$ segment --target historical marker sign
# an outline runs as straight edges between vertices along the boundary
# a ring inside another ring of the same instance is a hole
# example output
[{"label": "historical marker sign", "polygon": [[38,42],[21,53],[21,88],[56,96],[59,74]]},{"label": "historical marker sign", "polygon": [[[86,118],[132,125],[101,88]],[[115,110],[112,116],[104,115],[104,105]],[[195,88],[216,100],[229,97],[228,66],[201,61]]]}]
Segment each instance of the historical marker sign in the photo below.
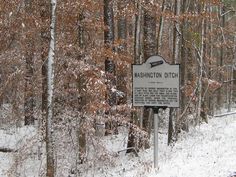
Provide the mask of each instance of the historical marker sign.
[{"label": "historical marker sign", "polygon": [[164,107],[162,106],[169,107],[179,107],[179,79],[180,81],[179,65],[171,65],[167,63],[162,57],[158,56],[151,56],[146,62],[141,65],[133,65],[133,106],[149,106]]}]

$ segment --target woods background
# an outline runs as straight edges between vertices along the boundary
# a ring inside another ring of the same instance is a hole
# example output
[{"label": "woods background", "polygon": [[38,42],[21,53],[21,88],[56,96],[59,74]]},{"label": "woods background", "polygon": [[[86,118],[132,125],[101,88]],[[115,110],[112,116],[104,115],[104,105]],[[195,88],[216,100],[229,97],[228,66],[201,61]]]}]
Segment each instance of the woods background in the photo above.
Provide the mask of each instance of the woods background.
[{"label": "woods background", "polygon": [[[54,157],[61,151],[61,146],[55,147],[55,143],[69,143],[56,141],[64,135],[75,136],[76,154],[74,158],[77,165],[89,163],[87,151],[89,145],[100,137],[119,133],[119,126],[126,126],[129,130],[128,152],[150,147],[149,140],[152,127],[152,111],[148,109],[132,107],[132,77],[131,64],[142,64],[148,57],[159,54],[170,63],[180,63],[181,83],[180,87],[181,93],[180,108],[170,109],[168,127],[168,144],[177,141],[179,131],[188,131],[189,127],[198,125],[203,121],[207,122],[209,117],[223,109],[230,111],[234,105],[236,97],[235,91],[236,85],[236,0],[154,0],[150,1],[144,0],[77,0],[73,1],[65,0],[57,0],[55,35],[55,54],[53,67],[55,77],[50,78],[47,74],[48,68],[49,45],[52,38],[50,25],[52,17],[52,4],[45,0],[14,0],[8,1],[0,0],[0,102],[1,110],[7,109],[12,111],[6,115],[2,115],[0,120],[2,128],[12,126],[35,125],[39,132],[40,151],[42,151],[44,142],[48,143],[55,142],[52,146],[53,154],[52,161],[48,161],[48,168],[53,168],[55,159],[60,167],[59,158]],[[48,106],[48,82],[51,78],[54,84],[53,93],[53,104]],[[53,110],[52,125],[48,125],[48,110],[51,105]],[[112,156],[112,154],[98,154],[98,159]],[[55,172],[48,170],[46,176],[53,176]]]}]

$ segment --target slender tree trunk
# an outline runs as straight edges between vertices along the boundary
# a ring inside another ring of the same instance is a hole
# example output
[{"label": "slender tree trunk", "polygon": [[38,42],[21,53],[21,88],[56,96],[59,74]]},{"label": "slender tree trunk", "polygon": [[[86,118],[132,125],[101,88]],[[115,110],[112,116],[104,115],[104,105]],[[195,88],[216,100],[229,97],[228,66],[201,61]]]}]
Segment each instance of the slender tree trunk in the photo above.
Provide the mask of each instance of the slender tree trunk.
[{"label": "slender tree trunk", "polygon": [[48,58],[47,67],[47,100],[46,127],[46,143],[47,163],[47,177],[54,177],[55,175],[54,156],[53,137],[53,103],[54,75],[54,68],[55,48],[55,37],[56,17],[56,9],[57,1],[55,0],[51,0],[51,15],[50,34],[50,38],[51,36],[50,42]]},{"label": "slender tree trunk", "polygon": [[[46,115],[47,103],[47,62],[48,48],[50,41],[50,1],[45,0],[41,0],[40,3],[40,8],[41,26],[41,35],[40,33],[41,41],[41,52],[42,68],[42,72],[41,70],[42,76],[42,115],[42,119],[46,120],[45,119]],[[40,124],[42,121],[41,119]]]},{"label": "slender tree trunk", "polygon": [[[209,39],[210,44],[209,49],[209,56],[210,60],[209,61],[209,66],[208,73],[210,80],[212,77],[212,73],[211,69],[212,65],[213,53],[213,40],[210,34]],[[214,115],[215,105],[215,99],[212,95],[212,94],[211,92],[208,96],[208,105],[209,113],[210,115]],[[210,22],[209,27],[209,33],[212,34],[213,27],[212,20],[212,8],[210,5],[209,9],[210,17],[209,24]]]},{"label": "slender tree trunk", "polygon": [[[232,75],[234,76],[232,76],[234,80],[232,82],[232,93],[233,91],[232,96],[232,100],[234,103],[235,105],[236,97],[236,89],[235,91],[236,85],[236,44],[233,49],[233,71]],[[234,43],[236,43],[236,34],[234,37]]]},{"label": "slender tree trunk", "polygon": [[165,11],[165,6],[166,0],[163,0],[162,2],[162,6],[161,13],[162,13],[160,17],[159,27],[158,31],[157,40],[157,54],[161,55],[160,54],[160,53],[162,42],[162,36],[164,23],[164,19],[163,14]]},{"label": "slender tree trunk", "polygon": [[[142,64],[143,62],[142,48],[142,44],[141,44],[143,40],[142,41],[143,33],[142,35],[143,30],[144,29],[140,27],[143,25],[143,11],[142,6],[140,1],[139,0],[136,4],[137,12],[138,12],[135,17],[135,40],[134,51],[135,49],[134,56],[134,64]],[[133,117],[137,120],[134,121],[139,122],[140,129],[141,128],[143,128],[143,114],[144,108],[142,107],[143,108],[139,108]]]},{"label": "slender tree trunk", "polygon": [[[173,37],[173,63],[175,64],[180,62],[179,59],[179,51],[180,35],[179,33],[180,29],[179,20],[177,20],[174,22]],[[175,16],[178,16],[180,13],[180,0],[175,0]]]},{"label": "slender tree trunk", "polygon": [[[2,87],[3,82],[3,78],[1,77],[3,77],[3,73],[1,67],[0,70],[0,86]],[[1,109],[4,101],[3,100],[3,94],[0,93],[0,109]]]},{"label": "slender tree trunk", "polygon": [[[222,85],[222,87],[218,89],[217,96],[217,108],[218,110],[222,108],[223,104],[224,101],[222,92],[223,92],[224,87]],[[221,15],[225,13],[225,8],[224,6],[219,8],[219,19],[221,24],[220,25],[221,29],[222,27],[222,33],[223,33],[223,29],[225,25],[225,15]],[[218,67],[220,71],[222,70],[224,55],[224,47],[225,46],[221,45],[220,54],[220,56],[218,60]],[[223,77],[221,72],[219,72],[219,82],[222,83],[223,81]],[[224,35],[225,34],[221,34],[221,38],[220,39],[222,43],[224,40]]]},{"label": "slender tree trunk", "polygon": [[127,0],[120,0],[118,3],[118,9],[120,13],[119,17],[118,18],[118,22],[117,26],[118,30],[118,40],[122,41],[121,42],[121,44],[119,46],[119,50],[117,51],[122,52],[123,52],[127,50],[127,22],[126,18],[123,14],[124,10],[128,3]]},{"label": "slender tree trunk", "polygon": [[[202,100],[203,84],[202,86],[203,69],[203,64],[204,52],[204,48],[205,40],[204,42],[205,34],[205,20],[203,17],[201,24],[201,43],[200,48],[199,65],[199,71],[198,88],[198,104],[197,109],[198,107],[197,112],[197,124],[200,125],[201,116],[202,106],[203,103],[201,103],[205,100]],[[203,12],[207,11],[206,10],[206,6],[204,2],[203,7]]]},{"label": "slender tree trunk", "polygon": [[[43,130],[46,125],[45,126],[46,120],[47,100],[47,62],[48,52],[48,48],[50,41],[50,1],[45,0],[41,0],[39,1],[40,11],[40,18],[41,22],[40,27],[40,54],[42,66],[41,73],[41,90],[42,88],[41,97],[41,117],[38,117],[38,126],[41,131],[40,131],[42,139],[45,139],[45,133]],[[41,142],[38,146],[39,159],[41,159],[42,150],[43,142]]]},{"label": "slender tree trunk", "polygon": [[[144,60],[146,60],[150,57],[157,54],[156,49],[157,44],[156,37],[156,19],[154,15],[149,11],[146,8],[144,11],[144,32],[143,36],[144,48]],[[153,111],[149,108],[150,109],[144,109],[143,127],[148,134],[148,139],[150,138],[150,134],[151,124],[149,117],[150,114],[151,116],[151,111]],[[147,143],[145,143],[145,148],[149,148],[150,146],[149,142],[147,140]]]},{"label": "slender tree trunk", "polygon": [[162,5],[162,13],[160,17],[159,26],[158,32],[157,45],[157,54],[160,54],[161,44],[162,46],[162,36],[164,23],[164,19],[163,14],[165,10],[165,4],[166,0],[163,0]]},{"label": "slender tree trunk", "polygon": [[[106,49],[112,52],[114,51],[113,45],[114,43],[114,25],[113,6],[113,1],[111,0],[104,0],[104,23],[105,27],[104,36],[104,41]],[[115,64],[113,60],[112,60],[110,56],[107,56],[105,60],[105,69],[107,80],[107,93],[106,97],[107,103],[110,107],[109,111],[106,113],[111,114],[111,108],[116,105],[116,81]],[[113,124],[112,121],[108,121],[106,124],[107,133],[115,127],[116,126],[111,124]]]},{"label": "slender tree trunk", "polygon": [[[118,48],[118,54],[122,56],[127,54],[127,20],[124,14],[125,9],[128,3],[127,0],[120,0],[118,3],[118,9],[119,13],[117,26],[118,30],[118,41],[120,41],[120,44]],[[124,93],[126,93],[127,89],[129,83],[127,83],[128,71],[129,69],[127,65],[126,68],[122,70],[122,72],[117,73],[117,90],[121,91]],[[127,102],[127,94],[126,94],[121,97],[123,98],[118,100],[117,104],[121,103],[122,104],[126,104]],[[120,101],[121,100],[123,101]]]},{"label": "slender tree trunk", "polygon": [[232,63],[229,67],[229,69],[228,73],[229,71],[228,76],[229,81],[228,84],[228,90],[227,92],[229,93],[228,100],[228,111],[229,113],[232,109],[232,102],[233,88],[233,80],[232,82],[233,78],[233,66],[232,68],[233,64]]},{"label": "slender tree trunk", "polygon": [[[86,132],[84,128],[84,125],[85,121],[80,118],[81,119],[77,119],[77,128],[76,132],[77,140],[77,147],[78,149],[76,150],[77,154],[76,162],[77,160],[76,166],[78,169],[78,165],[85,162],[83,161],[87,160],[85,159],[86,149],[86,142],[87,144],[86,136]],[[86,90],[85,85],[85,79],[83,75],[81,74],[79,78],[79,91],[81,96],[79,106],[80,104],[79,112],[80,110],[81,116],[82,114],[82,108],[86,103],[86,92],[85,94],[83,90]],[[79,23],[82,25],[80,25],[78,30],[79,40],[79,46],[82,50],[83,49],[85,48],[84,35],[84,28],[82,24],[83,19],[84,21],[84,16],[81,11],[81,13],[79,15]],[[82,60],[82,58],[85,56],[80,56]],[[79,172],[77,169],[77,173]]]},{"label": "slender tree trunk", "polygon": [[[186,82],[186,51],[187,50],[186,47],[186,43],[185,39],[186,33],[185,35],[186,27],[186,21],[184,18],[181,26],[181,32],[182,36],[181,41],[181,63],[180,67],[181,77],[181,85],[182,87],[185,86]],[[185,94],[183,89],[182,88],[181,93],[180,106],[181,112],[184,110],[186,102]],[[182,13],[183,15],[186,11],[186,0],[183,0],[182,5]]]},{"label": "slender tree trunk", "polygon": [[34,103],[33,78],[33,68],[34,62],[33,64],[34,49],[34,45],[31,40],[27,50],[27,54],[25,60],[26,58],[26,67],[25,84],[25,94],[24,96],[25,100],[24,107],[25,121],[25,125],[30,125],[34,124]]},{"label": "slender tree trunk", "polygon": [[142,63],[141,59],[140,55],[141,56],[141,28],[142,11],[142,5],[141,7],[139,0],[137,3],[137,7],[138,13],[135,17],[135,40],[134,51],[135,49],[134,56],[134,63],[136,64],[140,64]]},{"label": "slender tree trunk", "polygon": [[147,60],[149,57],[157,54],[156,49],[157,44],[156,43],[156,19],[149,11],[145,10],[144,13],[144,60]]},{"label": "slender tree trunk", "polygon": [[[27,31],[26,31],[26,37],[25,41],[26,49],[25,57],[26,67],[25,79],[25,83],[24,100],[25,98],[24,107],[25,121],[25,125],[30,125],[34,124],[34,97],[33,82],[34,64],[33,60],[34,56],[35,48],[34,40],[31,34]],[[31,3],[33,2],[26,2],[25,5],[25,9],[26,15],[30,16],[32,11],[32,7]],[[29,25],[26,21],[26,30],[27,30],[30,28],[30,23]]]},{"label": "slender tree trunk", "polygon": [[[17,77],[15,81],[14,79],[12,82],[12,120],[14,120],[16,124],[17,127],[20,127],[21,125],[21,118],[19,104],[20,106],[19,95],[19,86],[17,81]],[[26,91],[23,93],[26,94]],[[25,124],[28,125],[30,124]]]},{"label": "slender tree trunk", "polygon": [[[141,62],[140,52],[141,50],[141,24],[142,8],[139,1],[134,3],[137,10],[137,14],[135,14],[135,18],[134,35],[134,64],[140,64]],[[137,143],[139,138],[135,136],[135,128],[132,126],[130,126],[129,129],[128,139],[127,148],[128,148],[127,153],[132,152],[133,152],[133,149],[130,148],[137,148],[138,144]],[[143,114],[139,114],[139,110],[144,108],[137,108],[138,110],[134,112],[131,112],[131,119],[130,123],[133,124],[139,125],[141,129],[142,127],[142,120]]]},{"label": "slender tree trunk", "polygon": [[[179,31],[179,22],[177,19],[174,23],[173,30],[173,63],[179,63],[179,44],[180,40]],[[170,108],[168,130],[168,146],[173,140],[173,135],[174,129],[173,125],[174,115],[176,118],[177,114],[177,109],[173,108]],[[180,12],[180,0],[175,0],[175,5],[174,12],[175,16],[178,16]]]},{"label": "slender tree trunk", "polygon": [[[105,24],[104,38],[105,46],[108,50],[113,51],[114,35],[114,28],[113,9],[113,5],[112,0],[104,0],[104,26]],[[116,84],[115,75],[115,65],[114,61],[112,61],[110,57],[107,57],[105,61],[105,70],[107,74],[107,101],[110,106],[112,106],[116,105],[116,93],[113,91],[111,90],[115,89]]]}]

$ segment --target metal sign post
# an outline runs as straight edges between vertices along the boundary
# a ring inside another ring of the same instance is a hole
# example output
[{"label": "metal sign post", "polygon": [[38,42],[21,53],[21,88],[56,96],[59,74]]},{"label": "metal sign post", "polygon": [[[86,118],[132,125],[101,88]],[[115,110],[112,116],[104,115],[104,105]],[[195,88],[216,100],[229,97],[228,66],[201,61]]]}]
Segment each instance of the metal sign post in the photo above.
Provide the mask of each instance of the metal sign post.
[{"label": "metal sign post", "polygon": [[152,107],[154,114],[154,167],[157,171],[159,169],[158,164],[158,140],[159,124],[159,110],[160,108],[165,109],[167,108],[165,107]]},{"label": "metal sign post", "polygon": [[157,169],[158,169],[158,133],[159,129],[158,122],[159,122],[158,111],[159,108],[155,108],[153,109],[154,113],[154,168]]},{"label": "metal sign post", "polygon": [[158,127],[159,117],[158,112],[159,108],[175,107],[179,107],[179,79],[180,81],[179,66],[181,66],[177,64],[173,65],[168,64],[161,56],[153,56],[148,58],[146,62],[140,65],[132,65],[133,73],[133,91],[132,89],[133,96],[133,106],[145,106],[153,109],[154,113],[154,168],[158,170]]}]

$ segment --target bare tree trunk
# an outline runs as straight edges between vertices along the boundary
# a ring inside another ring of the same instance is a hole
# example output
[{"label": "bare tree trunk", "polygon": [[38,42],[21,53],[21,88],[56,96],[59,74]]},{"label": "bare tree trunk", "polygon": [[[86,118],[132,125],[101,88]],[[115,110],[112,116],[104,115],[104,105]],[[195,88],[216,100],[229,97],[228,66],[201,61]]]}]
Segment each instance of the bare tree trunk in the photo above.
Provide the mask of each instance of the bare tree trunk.
[{"label": "bare tree trunk", "polygon": [[[118,30],[118,39],[120,42],[120,44],[118,48],[118,54],[122,56],[127,54],[127,20],[125,16],[124,15],[125,8],[126,8],[128,3],[127,0],[120,0],[118,3],[118,9],[119,13],[117,26]],[[129,69],[127,65],[126,68],[122,69],[121,73],[117,71],[117,90],[122,92],[125,93],[127,92],[127,88],[129,83],[127,83],[128,73]],[[127,102],[127,94],[125,94],[117,100],[117,104],[126,104]]]},{"label": "bare tree trunk", "polygon": [[[209,67],[208,72],[209,78],[212,78],[212,73],[211,68],[212,64],[213,52],[213,46],[212,44],[213,40],[210,34],[209,42],[210,40],[209,53],[209,59],[210,57],[209,63]],[[212,96],[212,94],[211,92],[208,96],[208,105],[209,113],[210,115],[214,115],[215,105],[215,97]],[[210,5],[209,9],[210,17],[209,24],[210,22],[209,27],[209,31],[211,35],[212,33],[213,28],[212,19],[212,8]]]},{"label": "bare tree trunk", "polygon": [[[199,70],[198,87],[198,98],[197,115],[197,124],[200,125],[201,117],[201,112],[205,110],[202,110],[203,107],[202,106],[204,100],[202,100],[202,94],[203,88],[202,84],[203,70],[203,65],[204,51],[204,47],[205,41],[204,43],[205,33],[205,28],[206,30],[205,26],[206,22],[205,24],[205,20],[203,17],[201,24],[201,43],[200,48],[199,65]],[[206,5],[207,4],[203,3],[203,12],[207,11],[206,10]]]},{"label": "bare tree trunk", "polygon": [[41,0],[39,3],[40,9],[40,18],[41,22],[40,27],[40,54],[42,66],[41,71],[41,90],[42,88],[41,97],[41,117],[38,117],[38,127],[40,131],[41,138],[41,142],[38,146],[38,156],[40,160],[41,158],[43,142],[43,139],[45,139],[45,133],[43,130],[46,125],[45,126],[46,120],[47,100],[47,62],[48,52],[48,48],[50,41],[50,1],[45,0]]},{"label": "bare tree trunk", "polygon": [[[113,7],[113,1],[111,0],[104,0],[104,23],[105,27],[104,36],[104,41],[106,49],[112,52],[114,51],[113,47],[114,39],[114,26]],[[107,80],[107,84],[106,82],[107,88],[107,93],[106,97],[107,103],[110,107],[110,110],[106,113],[110,114],[111,112],[111,108],[116,105],[116,82],[115,63],[111,58],[110,56],[105,59],[105,69]],[[117,126],[113,125],[112,121],[108,121],[106,124],[107,133],[115,127]]]},{"label": "bare tree trunk", "polygon": [[122,41],[121,42],[120,46],[119,44],[119,50],[117,51],[121,52],[125,52],[127,47],[127,22],[126,18],[123,14],[123,12],[125,9],[128,3],[127,0],[120,0],[118,3],[118,9],[120,13],[119,17],[118,18],[118,22],[117,26],[118,30],[118,40]]},{"label": "bare tree trunk", "polygon": [[[217,96],[217,108],[218,110],[222,108],[224,100],[222,92],[223,92],[224,87],[222,85],[222,87],[218,89]],[[223,33],[223,29],[225,25],[225,15],[221,15],[225,13],[225,8],[224,6],[219,8],[219,19],[221,24],[220,25],[221,29],[222,27],[222,33]],[[218,67],[220,71],[222,70],[224,55],[224,47],[225,46],[221,45],[220,54],[220,58],[219,58],[217,63],[218,65]],[[223,77],[221,72],[219,72],[219,82],[222,83],[223,81]],[[222,34],[221,38],[220,39],[222,43],[224,40],[224,34]]]},{"label": "bare tree trunk", "polygon": [[[146,60],[150,57],[157,54],[156,49],[157,44],[156,37],[156,18],[151,12],[146,9],[144,11],[144,32],[143,36],[144,46],[144,60]],[[151,109],[144,109],[144,115],[146,115],[143,119],[143,127],[148,134],[148,138],[150,138],[150,135],[151,123],[149,119],[148,115],[151,115]],[[144,144],[145,146],[145,148],[149,148],[150,146],[149,142],[147,141],[148,142]]]},{"label": "bare tree trunk", "polygon": [[[113,51],[114,35],[114,28],[113,9],[113,5],[112,0],[104,0],[104,23],[105,27],[104,36],[105,47],[109,50]],[[105,61],[105,70],[107,74],[108,79],[107,80],[107,99],[108,103],[110,106],[114,106],[116,103],[116,96],[114,91],[111,90],[116,88],[114,88],[115,86],[115,65],[114,61],[111,60],[111,58],[107,57]]]},{"label": "bare tree trunk", "polygon": [[[179,33],[180,29],[179,20],[177,20],[174,22],[173,39],[173,63],[175,64],[180,62],[179,59],[179,51],[180,35]],[[178,16],[180,13],[180,0],[175,0],[175,16]]]},{"label": "bare tree trunk", "polygon": [[[30,125],[34,124],[34,99],[33,80],[34,66],[34,62],[33,62],[35,47],[34,40],[31,34],[27,31],[26,31],[26,38],[25,43],[26,47],[25,60],[26,64],[25,83],[24,100],[25,98],[24,107],[25,121],[25,125]],[[30,16],[32,11],[32,7],[31,2],[26,2],[25,4],[25,8],[26,14]],[[25,29],[28,30],[30,27],[30,23],[28,26],[26,22],[27,28]]]},{"label": "bare tree trunk", "polygon": [[33,45],[28,47],[30,48],[28,49],[27,49],[26,62],[26,67],[25,84],[25,94],[24,96],[25,100],[24,107],[25,121],[25,125],[30,125],[34,124],[34,102],[33,79],[33,68],[34,62],[33,64],[34,46],[32,42],[28,45]]},{"label": "bare tree trunk", "polygon": [[[180,40],[179,31],[179,22],[177,19],[174,23],[173,32],[173,63],[179,63],[179,44]],[[174,115],[176,118],[177,114],[177,109],[173,108],[170,108],[169,118],[168,131],[168,146],[173,140],[173,134],[174,130],[173,123]],[[180,0],[175,0],[175,5],[174,12],[175,16],[178,16],[180,12]]]},{"label": "bare tree trunk", "polygon": [[[21,126],[21,117],[19,105],[20,105],[19,96],[19,86],[17,80],[18,78],[14,78],[17,79],[12,81],[12,119],[15,123],[17,128]],[[25,90],[24,93],[25,94],[26,94]],[[29,125],[28,123],[27,125]]]},{"label": "bare tree trunk", "polygon": [[140,55],[141,56],[141,28],[142,11],[142,5],[141,7],[139,0],[137,3],[138,14],[135,17],[136,21],[135,19],[135,40],[134,51],[135,49],[134,56],[134,63],[136,64],[140,64],[142,63],[141,59]]},{"label": "bare tree trunk", "polygon": [[[137,64],[141,64],[143,63],[142,46],[142,36],[143,28],[140,27],[143,25],[143,11],[142,6],[140,1],[139,1],[135,4],[138,12],[135,17],[135,40],[134,51],[135,49],[134,56],[134,63]],[[143,128],[143,109],[145,108],[141,107],[143,108],[138,108],[138,111],[134,114],[138,114],[134,116],[132,116],[138,120],[135,122],[139,122],[140,129],[141,128]]]},{"label": "bare tree trunk", "polygon": [[55,39],[56,13],[56,9],[57,1],[55,0],[51,0],[51,15],[50,34],[50,38],[51,36],[50,42],[48,58],[47,67],[47,101],[46,128],[46,138],[47,166],[47,177],[54,177],[55,175],[54,153],[53,138],[53,99],[54,79],[54,68],[55,48]]},{"label": "bare tree trunk", "polygon": [[[0,85],[2,88],[3,80],[3,75],[1,67],[0,69]],[[3,100],[3,94],[0,93],[0,109],[2,106],[4,101]]]},{"label": "bare tree trunk", "polygon": [[[46,120],[45,119],[46,115],[47,103],[47,62],[48,48],[50,41],[50,10],[49,12],[50,6],[50,1],[45,0],[41,0],[40,3],[40,9],[41,27],[41,35],[40,33],[41,41],[41,51],[42,69],[41,71],[42,75],[42,105],[41,109],[42,113],[42,119]],[[43,121],[42,120],[38,122],[41,126]]]},{"label": "bare tree trunk", "polygon": [[[232,76],[234,80],[232,82],[232,93],[233,91],[232,96],[232,100],[235,105],[236,91],[235,92],[236,84],[236,44],[233,49],[233,71]],[[234,43],[236,43],[236,34],[234,37]]]},{"label": "bare tree trunk", "polygon": [[[134,3],[135,7],[137,10],[137,14],[135,14],[135,18],[134,35],[134,62],[135,64],[139,64],[142,63],[140,54],[141,52],[141,29],[142,11],[142,7],[139,1]],[[132,148],[138,148],[137,145],[138,147],[137,141],[138,143],[139,139],[135,134],[136,133],[135,129],[132,125],[133,124],[137,124],[141,129],[142,127],[143,114],[139,114],[139,110],[142,109],[143,111],[143,108],[137,108],[138,110],[134,112],[131,112],[131,122],[130,120],[131,126],[129,128],[128,140],[127,147],[127,153],[133,152],[134,149]]]},{"label": "bare tree trunk", "polygon": [[161,44],[162,46],[162,36],[164,23],[164,19],[163,14],[165,10],[165,4],[166,0],[163,0],[162,5],[162,13],[160,17],[159,26],[158,32],[157,45],[157,54],[160,54]]},{"label": "bare tree trunk", "polygon": [[[183,113],[185,109],[186,103],[186,99],[187,101],[185,94],[185,86],[187,82],[187,65],[186,67],[187,60],[188,54],[187,56],[188,50],[187,43],[185,37],[186,39],[187,33],[186,35],[187,23],[186,19],[183,19],[182,23],[181,24],[181,45],[180,56],[181,60],[180,71],[180,93],[180,112]],[[175,122],[175,139],[177,139],[177,136],[180,131],[180,128],[181,130],[184,123],[185,124],[184,127],[186,127],[186,131],[188,131],[188,123],[186,120],[183,124],[183,119],[181,117],[177,116]],[[184,14],[186,13],[187,9],[187,0],[182,0],[181,7],[181,13]]]},{"label": "bare tree trunk", "polygon": [[149,57],[154,55],[157,54],[156,49],[157,44],[156,43],[156,19],[149,11],[145,10],[144,13],[144,60],[147,60]]},{"label": "bare tree trunk", "polygon": [[229,78],[228,85],[228,92],[227,90],[228,94],[228,112],[230,112],[232,108],[232,102],[233,88],[233,65],[232,63],[229,67],[228,74],[228,80]]},{"label": "bare tree trunk", "polygon": [[[79,77],[79,91],[81,96],[79,106],[80,106],[79,110],[80,114],[81,112],[80,119],[75,120],[77,121],[77,128],[76,132],[77,140],[77,147],[78,149],[76,150],[77,154],[76,161],[76,167],[78,168],[78,165],[82,163],[84,163],[86,156],[85,158],[86,150],[86,145],[87,141],[86,136],[86,132],[84,128],[84,120],[82,120],[82,108],[86,103],[86,92],[85,94],[83,90],[86,90],[85,85],[85,79],[83,75],[81,74]],[[79,21],[81,25],[80,25],[78,30],[79,40],[79,46],[82,50],[83,49],[85,48],[84,35],[84,28],[82,24],[83,19],[84,21],[84,16],[81,11],[79,17]],[[82,58],[85,56],[80,56],[82,60]],[[77,171],[76,173],[80,172],[77,169]],[[78,173],[77,175],[79,175]]]}]

